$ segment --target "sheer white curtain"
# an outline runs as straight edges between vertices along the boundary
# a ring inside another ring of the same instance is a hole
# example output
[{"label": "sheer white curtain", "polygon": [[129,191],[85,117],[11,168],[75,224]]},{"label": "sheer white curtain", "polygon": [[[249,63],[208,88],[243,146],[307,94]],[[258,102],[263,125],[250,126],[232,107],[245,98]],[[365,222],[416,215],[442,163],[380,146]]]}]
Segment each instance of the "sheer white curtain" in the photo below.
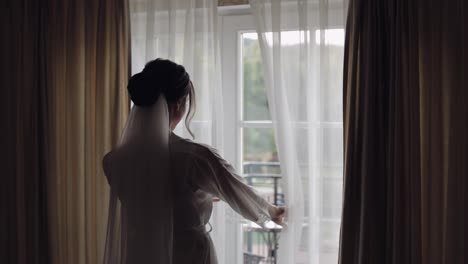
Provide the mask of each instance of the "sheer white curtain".
[{"label": "sheer white curtain", "polygon": [[[216,145],[221,143],[221,127],[220,123],[222,115],[221,98],[220,73],[217,29],[217,1],[211,0],[130,0],[131,24],[131,50],[132,74],[141,71],[147,61],[160,57],[174,61],[185,66],[195,86],[197,108],[195,117],[192,123],[192,128],[198,141]],[[186,130],[182,128],[182,123],[177,129],[178,135],[189,136]]]},{"label": "sheer white curtain", "polygon": [[273,122],[280,161],[287,205],[289,209],[288,226],[281,236],[279,247],[279,264],[312,263],[326,264],[337,263],[342,197],[342,170],[343,164],[342,141],[342,73],[345,17],[348,1],[306,0],[289,1],[269,0],[250,0],[261,47],[268,101]]},{"label": "sheer white curtain", "polygon": [[[132,72],[135,73],[141,71],[147,61],[160,57],[172,60],[184,66],[190,75],[195,87],[196,99],[196,114],[191,124],[191,128],[195,135],[196,141],[210,144],[222,152],[222,98],[220,80],[219,49],[218,45],[217,0],[130,0],[131,26],[131,50]],[[211,222],[213,229],[211,233],[217,252],[220,263],[224,263],[226,257],[227,248],[236,249],[225,238],[225,234],[230,228],[229,210],[223,203],[216,203]],[[189,138],[190,137],[182,121],[175,132],[181,136]]]}]

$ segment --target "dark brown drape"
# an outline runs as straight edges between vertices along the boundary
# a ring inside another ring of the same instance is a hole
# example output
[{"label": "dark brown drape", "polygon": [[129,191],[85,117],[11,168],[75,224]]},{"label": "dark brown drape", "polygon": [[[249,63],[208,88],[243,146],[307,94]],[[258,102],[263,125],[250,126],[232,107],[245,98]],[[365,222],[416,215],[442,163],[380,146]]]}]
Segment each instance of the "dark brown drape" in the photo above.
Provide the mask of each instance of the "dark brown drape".
[{"label": "dark brown drape", "polygon": [[0,199],[0,263],[49,263],[48,248],[47,210],[46,197],[47,193],[46,154],[48,129],[46,119],[47,91],[43,74],[43,54],[44,42],[39,33],[43,30],[42,23],[44,17],[38,1],[1,1],[0,6],[0,25],[2,37],[0,43],[0,78],[1,82],[0,111],[1,124],[0,133],[0,162],[1,166]]},{"label": "dark brown drape", "polygon": [[340,252],[340,263],[464,263],[468,262],[467,227],[468,154],[468,98],[467,67],[468,5],[464,0],[442,1],[407,1],[399,0],[381,1],[355,0],[350,2],[347,26],[344,71],[344,102],[345,186]]},{"label": "dark brown drape", "polygon": [[420,88],[421,156],[421,216],[423,264],[442,263],[447,264],[468,263],[468,66],[468,2],[464,0],[437,1],[432,0],[420,2],[419,19],[419,71],[421,82]]},{"label": "dark brown drape", "polygon": [[102,261],[107,219],[108,186],[101,168],[102,156],[111,149],[118,139],[128,111],[128,100],[125,87],[129,77],[129,18],[127,1],[103,0],[70,1],[56,0],[35,1],[31,0],[0,1],[0,25],[2,36],[0,43],[1,81],[0,114],[1,118],[0,149],[1,174],[0,191],[0,263],[98,263]]}]

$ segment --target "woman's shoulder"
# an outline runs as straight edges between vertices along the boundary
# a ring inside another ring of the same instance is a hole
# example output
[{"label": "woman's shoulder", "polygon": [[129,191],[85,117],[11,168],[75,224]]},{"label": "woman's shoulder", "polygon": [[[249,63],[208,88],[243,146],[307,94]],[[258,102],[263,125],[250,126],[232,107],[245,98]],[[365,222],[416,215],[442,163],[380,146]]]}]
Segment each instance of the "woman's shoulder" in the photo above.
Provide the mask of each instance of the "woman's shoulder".
[{"label": "woman's shoulder", "polygon": [[208,159],[216,158],[220,158],[217,150],[211,146],[188,139],[182,138],[172,132],[170,140],[170,147],[171,151],[175,154],[183,154],[192,156],[196,158],[210,158]]}]

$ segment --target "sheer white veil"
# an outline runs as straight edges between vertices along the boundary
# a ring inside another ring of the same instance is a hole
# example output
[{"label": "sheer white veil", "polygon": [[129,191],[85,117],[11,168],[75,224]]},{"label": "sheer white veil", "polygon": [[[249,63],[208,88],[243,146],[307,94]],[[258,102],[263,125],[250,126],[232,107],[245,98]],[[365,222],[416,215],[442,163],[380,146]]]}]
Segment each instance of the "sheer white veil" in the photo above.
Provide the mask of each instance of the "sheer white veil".
[{"label": "sheer white veil", "polygon": [[110,198],[108,226],[104,258],[104,264],[157,263],[172,264],[173,226],[173,185],[170,175],[169,140],[170,132],[168,107],[165,96],[161,93],[155,103],[146,107],[133,106],[124,129],[118,146],[104,158],[103,164],[105,173],[110,185]]}]

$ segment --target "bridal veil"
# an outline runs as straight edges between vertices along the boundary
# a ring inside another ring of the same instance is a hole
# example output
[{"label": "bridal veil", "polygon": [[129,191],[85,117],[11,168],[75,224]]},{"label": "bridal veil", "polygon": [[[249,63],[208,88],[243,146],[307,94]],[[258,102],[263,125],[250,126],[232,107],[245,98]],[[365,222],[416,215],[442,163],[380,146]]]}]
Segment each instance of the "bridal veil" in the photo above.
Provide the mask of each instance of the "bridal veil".
[{"label": "bridal veil", "polygon": [[104,258],[104,264],[157,263],[172,264],[173,218],[173,186],[170,175],[169,140],[170,132],[168,107],[165,97],[161,92],[154,104],[145,107],[133,106],[117,148],[106,155],[103,161],[104,170],[110,186],[110,200],[108,226]]}]

